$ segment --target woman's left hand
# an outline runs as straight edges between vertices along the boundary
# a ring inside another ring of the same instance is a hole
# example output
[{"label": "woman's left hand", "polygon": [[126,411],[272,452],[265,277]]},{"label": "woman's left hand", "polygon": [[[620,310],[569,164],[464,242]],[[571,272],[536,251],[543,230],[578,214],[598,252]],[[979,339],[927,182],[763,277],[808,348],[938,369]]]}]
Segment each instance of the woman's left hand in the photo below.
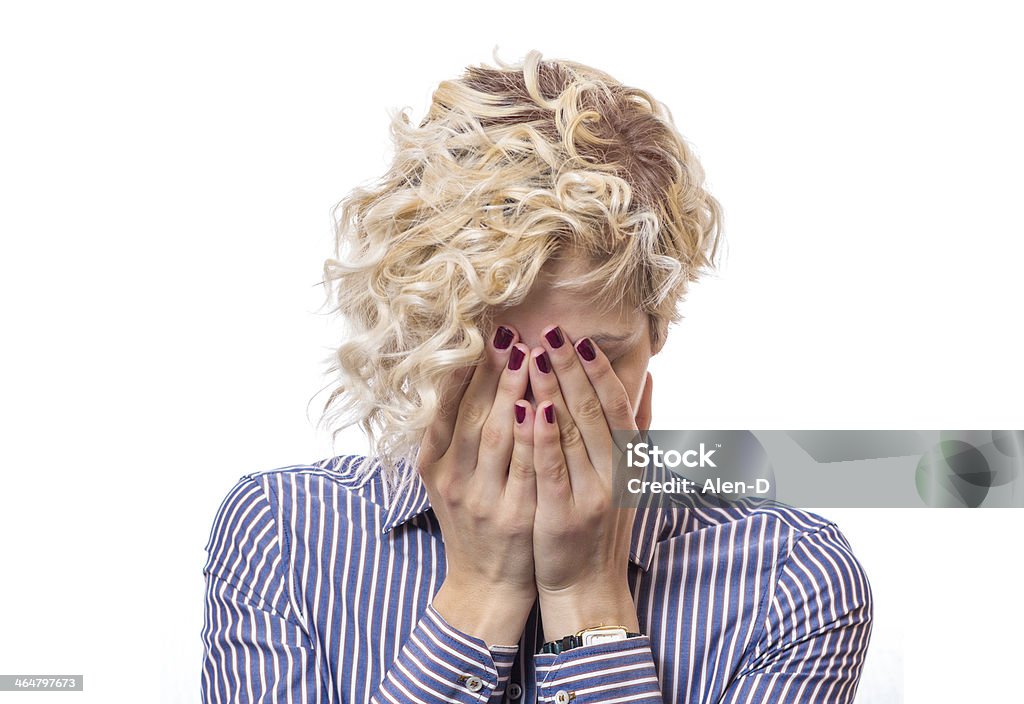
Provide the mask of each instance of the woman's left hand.
[{"label": "woman's left hand", "polygon": [[[533,532],[535,574],[546,640],[552,640],[598,625],[623,625],[630,631],[638,631],[637,617],[627,578],[631,538],[635,509],[624,506],[615,495],[624,478],[613,478],[613,440],[610,429],[646,431],[650,425],[652,378],[648,372],[639,407],[635,412],[626,390],[606,357],[588,337],[572,343],[561,331],[545,336],[545,351],[532,350],[529,370],[530,382],[537,403],[533,429],[534,461],[537,480],[537,505]],[[542,371],[545,359],[538,366],[537,357],[546,357],[548,372]]]}]

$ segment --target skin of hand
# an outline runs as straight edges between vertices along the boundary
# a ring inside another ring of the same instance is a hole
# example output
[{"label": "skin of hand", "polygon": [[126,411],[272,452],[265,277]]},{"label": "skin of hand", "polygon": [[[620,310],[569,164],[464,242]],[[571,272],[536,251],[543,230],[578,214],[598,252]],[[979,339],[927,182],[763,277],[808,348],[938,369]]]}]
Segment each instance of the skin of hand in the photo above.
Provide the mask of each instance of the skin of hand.
[{"label": "skin of hand", "polygon": [[650,427],[653,378],[647,371],[639,406],[635,413],[626,390],[603,352],[588,338],[572,341],[554,324],[543,331],[544,349],[531,349],[529,369],[530,384],[537,402],[531,436],[522,442],[532,442],[537,493],[533,540],[535,575],[545,636],[548,641],[598,625],[621,625],[634,632],[640,630],[627,578],[628,560],[635,509],[616,505],[615,487],[622,484],[621,476],[612,486],[613,440],[610,429],[645,431]]},{"label": "skin of hand", "polygon": [[[441,411],[425,433],[415,462],[442,530],[447,564],[446,577],[431,603],[443,619],[459,631],[481,638],[488,646],[517,644],[536,599],[532,536],[536,504],[533,448],[528,439],[534,422],[532,405],[522,399],[528,386],[529,372],[525,358],[530,349],[519,342],[515,332],[506,328],[503,341],[500,328],[487,345],[486,359],[474,367],[458,371],[442,396]],[[516,406],[525,420],[516,424]]]},{"label": "skin of hand", "polygon": [[[595,310],[582,294],[553,290],[550,284],[571,270],[572,261],[563,261],[544,271],[528,296],[519,304],[496,311],[513,337],[505,349],[494,347],[494,333],[487,343],[476,389],[470,396],[468,419],[483,434],[481,423],[496,422],[499,433],[489,430],[490,440],[470,437],[468,444],[476,448],[476,456],[464,447],[452,449],[457,410],[462,409],[469,383],[478,377],[475,366],[453,372],[443,391],[440,416],[424,435],[418,465],[445,540],[448,573],[432,604],[449,623],[465,633],[479,636],[490,645],[516,643],[537,595],[533,563],[533,520],[529,528],[530,540],[514,525],[514,540],[507,540],[504,528],[491,523],[522,520],[536,511],[536,480],[533,469],[533,430],[541,417],[534,412],[538,397],[529,383],[534,357],[547,348],[531,348],[521,330],[539,340],[545,321],[569,316],[580,335],[626,334],[624,339],[596,352],[602,364],[610,360],[612,375],[624,385],[638,412],[634,419],[642,429],[649,426],[651,379],[646,369],[648,360],[661,349],[647,346],[647,317],[627,307],[613,311]],[[627,590],[599,588],[596,603],[614,603],[615,607],[600,609],[609,615],[591,615],[589,610],[561,620],[558,615],[562,611],[572,612],[576,594],[590,591],[579,587],[562,591],[563,600],[545,595],[545,632],[553,639],[598,623],[630,625],[634,617],[632,608],[622,618],[611,614],[625,611]],[[535,493],[521,500],[518,511],[513,500],[486,505],[485,473],[462,472],[484,456],[487,448],[497,448],[504,459],[505,475],[490,474],[496,485],[505,487],[502,497],[509,500],[508,488],[525,490],[530,482],[519,483],[511,480],[530,476]],[[526,357],[516,371],[507,368],[516,348]],[[460,516],[467,510],[481,513],[479,523]],[[508,432],[500,425],[503,402],[507,411]],[[513,435],[513,452],[506,456],[507,432]],[[523,423],[515,423],[514,406],[522,407]],[[505,376],[509,376],[509,392],[500,391]],[[564,621],[583,624],[576,628],[557,625]],[[468,474],[473,474],[478,481],[465,483]]]}]

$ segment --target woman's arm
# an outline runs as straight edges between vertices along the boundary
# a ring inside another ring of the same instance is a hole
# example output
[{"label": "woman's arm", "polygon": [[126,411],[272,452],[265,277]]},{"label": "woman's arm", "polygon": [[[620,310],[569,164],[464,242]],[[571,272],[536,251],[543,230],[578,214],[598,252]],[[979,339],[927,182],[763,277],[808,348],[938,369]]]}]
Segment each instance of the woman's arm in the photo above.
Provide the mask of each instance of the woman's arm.
[{"label": "woman's arm", "polygon": [[854,701],[872,630],[873,597],[866,574],[834,523],[797,537],[781,570],[761,633],[721,701],[725,704],[736,702],[771,702],[781,704],[846,704]]},{"label": "woman's arm", "polygon": [[429,604],[381,682],[367,682],[344,661],[338,667],[348,680],[342,683],[331,681],[307,623],[293,600],[288,578],[290,556],[280,540],[274,509],[261,482],[249,475],[240,479],[221,504],[211,529],[205,573],[206,593],[203,634],[202,702],[231,702],[288,701],[297,703],[344,701],[354,679],[360,696],[369,691],[371,703],[439,702],[500,702],[519,646],[488,646],[484,641],[453,628]]},{"label": "woman's arm", "polygon": [[318,674],[313,643],[290,602],[285,569],[285,555],[281,549],[272,508],[261,485],[249,476],[245,476],[233,487],[221,504],[214,521],[207,547],[208,557],[205,567],[205,605],[202,637],[204,645],[201,688],[203,702],[312,701],[329,701],[325,684]]}]

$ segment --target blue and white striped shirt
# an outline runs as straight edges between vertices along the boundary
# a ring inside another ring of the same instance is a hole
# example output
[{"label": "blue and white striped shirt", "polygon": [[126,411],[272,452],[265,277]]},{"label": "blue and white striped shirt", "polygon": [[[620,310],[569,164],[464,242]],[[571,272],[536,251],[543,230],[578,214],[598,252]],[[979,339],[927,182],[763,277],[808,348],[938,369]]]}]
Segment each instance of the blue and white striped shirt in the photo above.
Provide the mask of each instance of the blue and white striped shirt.
[{"label": "blue and white striped shirt", "polygon": [[717,508],[666,505],[641,497],[633,532],[628,576],[643,636],[571,649],[558,655],[536,654],[544,639],[536,604],[518,646],[491,646],[448,625],[429,604],[445,577],[445,554],[440,529],[420,479],[386,501],[379,473],[359,479],[354,470],[364,457],[349,454],[309,464],[259,471],[243,476],[224,498],[213,523],[207,548],[202,677],[202,702],[384,703],[487,702],[723,702],[853,702],[871,633],[872,594],[865,572],[835,524],[815,514],[773,502]]}]

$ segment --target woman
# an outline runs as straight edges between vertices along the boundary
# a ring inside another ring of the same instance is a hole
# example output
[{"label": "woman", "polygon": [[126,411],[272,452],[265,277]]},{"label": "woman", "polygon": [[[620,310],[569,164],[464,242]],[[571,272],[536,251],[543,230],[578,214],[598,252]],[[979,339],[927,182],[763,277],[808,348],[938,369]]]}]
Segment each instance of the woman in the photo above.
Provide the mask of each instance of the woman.
[{"label": "woman", "polygon": [[414,128],[402,112],[391,122],[396,148],[392,168],[378,184],[356,189],[343,201],[335,256],[324,265],[329,295],[350,329],[331,367],[340,377],[323,415],[339,429],[358,422],[373,441],[374,458],[348,455],[245,475],[227,495],[214,521],[207,547],[203,701],[382,702],[850,702],[854,697],[871,630],[872,598],[866,576],[834,522],[777,503],[723,507],[663,505],[644,495],[633,509],[617,501],[612,476],[613,429],[641,432],[649,428],[653,383],[647,364],[661,349],[688,284],[714,263],[721,227],[720,204],[703,188],[703,172],[661,103],[593,68],[529,53],[522,64],[469,68],[461,78],[439,84],[426,119]]}]

